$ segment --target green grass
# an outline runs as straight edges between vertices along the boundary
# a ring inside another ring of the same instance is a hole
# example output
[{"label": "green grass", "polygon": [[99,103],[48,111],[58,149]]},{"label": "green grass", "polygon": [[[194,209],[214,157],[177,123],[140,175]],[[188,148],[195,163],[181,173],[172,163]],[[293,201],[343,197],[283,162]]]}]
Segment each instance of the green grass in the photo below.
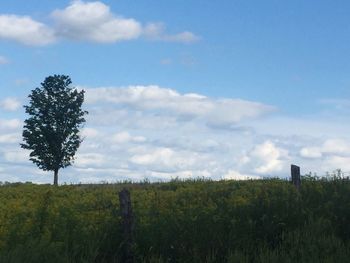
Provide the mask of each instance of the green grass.
[{"label": "green grass", "polygon": [[247,181],[218,181],[195,180],[185,181],[176,180],[166,183],[150,183],[146,181],[138,184],[127,183],[99,185],[70,185],[55,187],[47,185],[21,184],[9,184],[0,186],[0,262],[120,262],[121,248],[123,243],[120,225],[118,192],[124,187],[130,189],[135,217],[134,247],[136,262],[348,262],[350,255],[350,180],[337,178],[329,180],[304,177],[300,193],[287,181],[278,179]]}]

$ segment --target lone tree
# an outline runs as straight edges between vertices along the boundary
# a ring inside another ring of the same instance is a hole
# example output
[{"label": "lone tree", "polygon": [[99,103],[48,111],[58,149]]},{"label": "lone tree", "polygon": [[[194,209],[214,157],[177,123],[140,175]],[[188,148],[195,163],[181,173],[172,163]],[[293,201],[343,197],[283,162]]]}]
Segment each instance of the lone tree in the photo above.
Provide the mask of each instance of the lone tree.
[{"label": "lone tree", "polygon": [[89,112],[82,110],[82,105],[84,101],[85,90],[79,91],[75,88],[70,86],[72,82],[69,76],[63,75],[54,75],[46,78],[39,88],[34,89],[28,97],[30,100],[29,105],[24,106],[26,112],[30,116],[24,123],[22,148],[31,150],[30,156],[30,160],[34,163],[41,169],[45,171],[54,171],[54,185],[58,185],[58,172],[60,168],[64,168],[71,165],[75,154],[82,141],[78,131],[85,122],[84,115]]}]

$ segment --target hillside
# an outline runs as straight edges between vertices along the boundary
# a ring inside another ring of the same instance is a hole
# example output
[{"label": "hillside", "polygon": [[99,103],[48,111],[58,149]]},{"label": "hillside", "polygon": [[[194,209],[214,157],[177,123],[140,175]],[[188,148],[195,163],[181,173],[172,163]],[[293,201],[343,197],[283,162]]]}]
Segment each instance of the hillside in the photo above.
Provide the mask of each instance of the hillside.
[{"label": "hillside", "polygon": [[67,185],[56,187],[46,185],[22,184],[9,184],[0,186],[0,262],[120,262],[121,250],[123,241],[119,208],[118,192],[123,188],[130,189],[135,220],[134,237],[134,251],[137,262],[348,262],[350,251],[350,180],[335,178],[329,180],[307,177],[302,179],[302,186],[299,193],[288,181],[276,179],[248,181],[221,181],[217,182],[204,180],[184,181],[177,180],[166,183],[151,183],[147,182],[136,184],[125,183],[104,185]]}]

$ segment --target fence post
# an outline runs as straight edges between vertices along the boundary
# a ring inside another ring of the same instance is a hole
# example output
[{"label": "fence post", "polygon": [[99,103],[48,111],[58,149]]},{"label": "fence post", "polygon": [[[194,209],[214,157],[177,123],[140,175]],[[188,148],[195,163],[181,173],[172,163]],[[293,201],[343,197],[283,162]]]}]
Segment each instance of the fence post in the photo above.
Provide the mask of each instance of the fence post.
[{"label": "fence post", "polygon": [[130,193],[127,189],[124,188],[119,194],[121,221],[123,234],[122,257],[122,262],[129,263],[133,263],[134,261],[134,255],[133,250],[134,246],[133,233],[134,223],[134,219],[131,202]]},{"label": "fence post", "polygon": [[291,165],[291,177],[293,185],[295,186],[298,191],[300,190],[301,182],[300,171],[300,167],[295,165]]}]

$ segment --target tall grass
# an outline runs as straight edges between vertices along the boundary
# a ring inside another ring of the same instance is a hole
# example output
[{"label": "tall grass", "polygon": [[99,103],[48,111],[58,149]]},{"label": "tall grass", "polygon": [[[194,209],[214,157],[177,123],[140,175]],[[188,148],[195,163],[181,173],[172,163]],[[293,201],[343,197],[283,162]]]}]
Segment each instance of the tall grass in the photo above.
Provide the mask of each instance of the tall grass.
[{"label": "tall grass", "polygon": [[0,187],[0,262],[120,262],[121,249],[123,240],[120,224],[118,192],[124,187],[130,188],[135,216],[135,254],[137,262],[347,262],[350,255],[350,180],[340,178],[324,179],[305,177],[300,193],[287,181],[278,179],[246,181],[218,181],[195,180],[187,181],[176,180],[166,183],[156,183],[144,182],[137,184],[127,182],[118,184],[98,185],[88,185],[52,187],[48,185],[20,184],[7,184]]}]

